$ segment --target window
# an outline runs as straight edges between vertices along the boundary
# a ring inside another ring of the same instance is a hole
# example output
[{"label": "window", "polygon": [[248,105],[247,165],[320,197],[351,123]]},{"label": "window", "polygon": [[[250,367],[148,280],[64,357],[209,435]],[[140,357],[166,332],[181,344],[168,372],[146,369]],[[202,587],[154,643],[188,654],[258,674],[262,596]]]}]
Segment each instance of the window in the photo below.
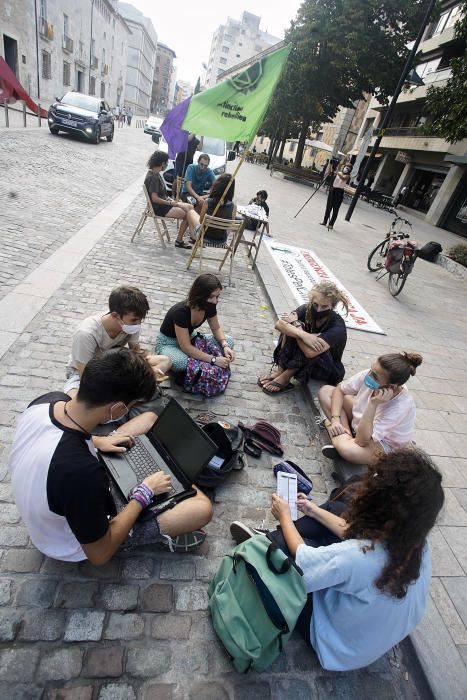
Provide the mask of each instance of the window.
[{"label": "window", "polygon": [[229,54],[229,47],[225,46],[222,47],[222,52],[227,54],[228,52]]},{"label": "window", "polygon": [[100,96],[101,98],[105,98],[105,82],[101,82],[100,85]]},{"label": "window", "polygon": [[89,88],[89,94],[91,95],[95,95],[96,78],[93,76],[90,77]]},{"label": "window", "polygon": [[66,86],[70,86],[71,84],[71,76],[70,63],[69,63],[65,61],[63,63],[63,85]]},{"label": "window", "polygon": [[294,152],[296,147],[296,143],[292,141],[289,144],[289,152]]},{"label": "window", "polygon": [[225,34],[224,36],[224,40],[230,42],[231,42],[233,38],[232,35],[228,34]]},{"label": "window", "polygon": [[432,60],[418,65],[416,67],[416,71],[419,76],[423,78],[431,73],[435,72],[437,70],[441,60],[440,56],[437,58]]},{"label": "window", "polygon": [[460,15],[461,9],[461,5],[457,5],[444,12],[440,15],[439,19],[431,35],[431,36],[435,36],[441,33],[446,29],[454,25]]},{"label": "window", "polygon": [[456,5],[458,6],[453,7],[450,12],[449,17],[446,23],[446,28],[448,28],[454,25],[457,20],[460,19],[461,5]]},{"label": "window", "polygon": [[46,0],[40,0],[40,18],[44,20],[48,19],[47,18],[47,5]]},{"label": "window", "polygon": [[227,59],[223,57],[221,57],[219,63],[225,65],[227,63]]},{"label": "window", "polygon": [[51,79],[51,55],[48,51],[42,50],[42,78],[47,79]]},{"label": "window", "polygon": [[102,50],[102,68],[103,68],[106,62],[106,53],[104,47]]},{"label": "window", "polygon": [[240,54],[236,54],[236,58],[240,58]]},{"label": "window", "polygon": [[240,43],[239,41],[238,46],[242,46],[243,45],[241,41]]},{"label": "window", "polygon": [[83,59],[84,57],[84,43],[81,41],[79,41],[79,55],[80,59]]},{"label": "window", "polygon": [[[64,14],[63,17],[63,33],[65,37],[68,37],[69,35],[69,19],[68,15]],[[67,84],[69,83],[65,83],[63,84]]]}]

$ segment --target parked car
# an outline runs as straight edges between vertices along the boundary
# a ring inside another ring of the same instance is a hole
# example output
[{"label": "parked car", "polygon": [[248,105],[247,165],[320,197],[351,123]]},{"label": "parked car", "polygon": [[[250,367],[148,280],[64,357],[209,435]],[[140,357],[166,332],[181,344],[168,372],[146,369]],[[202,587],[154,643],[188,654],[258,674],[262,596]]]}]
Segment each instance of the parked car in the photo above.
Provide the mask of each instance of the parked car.
[{"label": "parked car", "polygon": [[[227,161],[235,160],[236,155],[235,152],[227,149],[226,141],[219,139],[202,136],[203,137],[196,136],[200,141],[199,149],[195,153],[193,162],[196,163],[201,153],[206,153],[210,158],[210,162],[209,166],[213,171],[216,177],[226,172],[226,165]],[[168,191],[171,192],[175,173],[174,170],[174,161],[169,159],[167,168],[162,174]],[[158,142],[159,150],[168,151],[168,146],[163,138]],[[209,187],[205,192],[205,194],[209,191]]]},{"label": "parked car", "polygon": [[62,131],[69,133],[81,134],[86,138],[96,144],[100,142],[101,137],[105,136],[107,141],[112,141],[114,134],[114,119],[108,103],[101,99],[76,92],[68,92],[62,98],[58,98],[50,107],[48,113],[48,123],[50,132],[55,135]]},{"label": "parked car", "polygon": [[163,119],[159,117],[154,116],[150,116],[146,121],[144,125],[144,133],[149,134],[156,138],[152,139],[157,143],[161,136],[160,127],[163,121]]}]

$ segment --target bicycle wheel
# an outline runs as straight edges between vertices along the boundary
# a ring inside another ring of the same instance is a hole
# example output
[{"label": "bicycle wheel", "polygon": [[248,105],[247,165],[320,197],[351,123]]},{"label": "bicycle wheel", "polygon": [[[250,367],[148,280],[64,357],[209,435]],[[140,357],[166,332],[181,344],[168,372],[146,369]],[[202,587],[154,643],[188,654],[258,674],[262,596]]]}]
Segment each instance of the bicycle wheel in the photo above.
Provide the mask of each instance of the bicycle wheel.
[{"label": "bicycle wheel", "polygon": [[368,256],[367,263],[368,271],[375,272],[381,269],[384,265],[384,260],[386,256],[388,248],[388,241],[384,240],[375,247]]},{"label": "bicycle wheel", "polygon": [[408,274],[409,273],[405,271],[395,273],[389,273],[388,284],[389,290],[392,296],[395,297],[401,292],[405,284]]}]

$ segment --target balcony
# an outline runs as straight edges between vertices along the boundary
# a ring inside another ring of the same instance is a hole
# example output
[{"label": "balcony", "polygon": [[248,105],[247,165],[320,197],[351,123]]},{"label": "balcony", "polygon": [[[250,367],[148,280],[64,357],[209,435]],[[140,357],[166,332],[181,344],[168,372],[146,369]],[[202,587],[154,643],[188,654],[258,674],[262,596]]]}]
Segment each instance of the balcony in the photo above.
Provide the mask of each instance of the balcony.
[{"label": "balcony", "polygon": [[47,21],[44,17],[39,17],[39,33],[42,38],[49,40],[53,40],[54,36],[54,28],[52,24]]},{"label": "balcony", "polygon": [[64,51],[71,53],[73,52],[73,50],[74,44],[72,39],[68,36],[64,34],[63,37],[62,47]]},{"label": "balcony", "polygon": [[[431,137],[426,133],[424,132],[423,127],[419,126],[417,127],[389,127],[384,130],[383,137],[392,137],[396,136],[401,137]],[[382,130],[377,128],[373,130],[373,135],[376,136],[380,135]]]},{"label": "balcony", "polygon": [[[451,151],[452,147],[448,142],[441,138],[423,132],[423,127],[389,127],[384,130],[384,134],[381,141],[381,148],[385,149],[411,151],[421,151],[437,153],[447,153]],[[373,130],[373,137],[380,135],[380,129]],[[371,146],[374,142],[374,139],[372,139]]]},{"label": "balcony", "polygon": [[91,67],[93,69],[97,69],[99,61],[98,62],[98,57],[94,56],[93,58],[92,56]]}]

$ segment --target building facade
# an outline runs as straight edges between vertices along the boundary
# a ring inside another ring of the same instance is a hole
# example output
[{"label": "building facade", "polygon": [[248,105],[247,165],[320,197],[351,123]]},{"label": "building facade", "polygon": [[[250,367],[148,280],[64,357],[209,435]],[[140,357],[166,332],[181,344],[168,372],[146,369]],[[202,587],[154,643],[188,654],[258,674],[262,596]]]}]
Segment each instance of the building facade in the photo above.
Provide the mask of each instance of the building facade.
[{"label": "building facade", "polygon": [[[467,139],[453,144],[429,134],[430,115],[425,108],[427,88],[431,85],[443,86],[450,76],[449,62],[454,57],[462,54],[466,47],[454,37],[454,25],[460,14],[461,2],[443,1],[440,18],[427,27],[420,47],[419,62],[415,69],[424,82],[423,86],[408,88],[399,97],[391,122],[385,130],[380,147],[381,156],[372,188],[395,197],[405,186],[402,205],[417,213],[430,223],[467,237]],[[369,126],[377,131],[385,109],[373,98],[360,133],[360,139]],[[359,140],[354,147],[359,148]]]},{"label": "building facade", "polygon": [[175,91],[174,103],[177,104],[185,99],[189,97],[193,94],[194,89],[191,83],[182,80],[178,80],[176,84]]},{"label": "building facade", "polygon": [[172,106],[174,94],[174,77],[175,71],[174,60],[177,54],[171,48],[159,42],[157,46],[151,102],[151,113],[165,114]]},{"label": "building facade", "polygon": [[0,53],[31,97],[45,107],[70,89],[101,97],[112,105],[123,103],[126,69],[126,56],[130,29],[117,10],[115,4],[107,0],[3,0],[0,4]]},{"label": "building facade", "polygon": [[211,47],[206,73],[206,85],[211,88],[221,77],[223,72],[263,51],[282,40],[259,29],[261,18],[248,12],[243,12],[240,20],[236,20],[229,17],[226,23],[219,26],[213,35]]},{"label": "building facade", "polygon": [[128,43],[125,91],[125,105],[133,110],[134,114],[149,116],[150,110],[157,45],[157,35],[150,19],[130,4],[118,2],[118,10],[131,30]]}]

